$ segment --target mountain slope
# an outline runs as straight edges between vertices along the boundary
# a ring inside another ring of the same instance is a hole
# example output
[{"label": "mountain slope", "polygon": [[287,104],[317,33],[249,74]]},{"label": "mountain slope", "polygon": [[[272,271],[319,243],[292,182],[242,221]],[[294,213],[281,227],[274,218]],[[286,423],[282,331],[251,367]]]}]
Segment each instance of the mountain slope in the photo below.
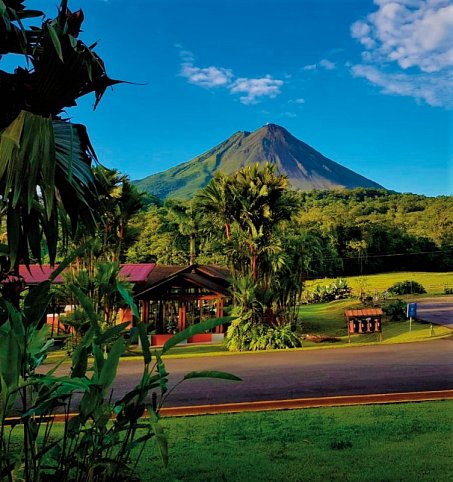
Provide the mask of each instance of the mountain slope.
[{"label": "mountain slope", "polygon": [[247,165],[255,163],[264,163],[268,161],[276,165],[278,173],[287,175],[290,184],[293,188],[302,190],[369,187],[381,188],[380,185],[354,172],[327,158],[311,147],[293,136],[285,128],[272,124],[268,124],[253,132],[237,132],[225,141],[203,154],[185,163],[135,182],[136,186],[141,190],[148,192],[163,198],[189,199],[195,191],[205,186],[217,170],[229,175]]}]

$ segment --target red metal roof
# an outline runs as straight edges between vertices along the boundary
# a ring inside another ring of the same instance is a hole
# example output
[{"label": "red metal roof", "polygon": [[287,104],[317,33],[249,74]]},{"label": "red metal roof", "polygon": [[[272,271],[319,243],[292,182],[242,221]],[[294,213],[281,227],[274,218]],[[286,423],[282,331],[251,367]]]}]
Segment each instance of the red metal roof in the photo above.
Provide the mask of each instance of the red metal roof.
[{"label": "red metal roof", "polygon": [[[19,265],[19,273],[24,279],[26,285],[38,284],[44,281],[48,280],[52,272],[59,266],[55,264],[52,268],[50,265],[29,265],[28,269],[25,265]],[[61,275],[58,275],[54,281],[54,283],[60,284],[63,283],[63,279]]]},{"label": "red metal roof", "polygon": [[120,276],[124,278],[133,283],[146,283],[151,273],[157,265],[154,263],[147,263],[145,264],[121,264]]},{"label": "red metal roof", "polygon": [[[147,283],[150,274],[156,266],[154,263],[147,263],[145,264],[125,264],[121,265],[120,276],[126,279],[132,283]],[[51,274],[59,265],[52,267],[49,265],[30,265],[28,269],[25,265],[19,265],[19,274],[24,278],[26,285],[31,285],[38,284],[48,279]],[[59,284],[63,284],[63,279],[61,275],[59,275],[55,278],[54,283]]]},{"label": "red metal roof", "polygon": [[365,317],[383,315],[383,313],[382,309],[378,308],[373,308],[375,309],[363,309],[349,310],[345,311],[345,316],[348,317]]}]

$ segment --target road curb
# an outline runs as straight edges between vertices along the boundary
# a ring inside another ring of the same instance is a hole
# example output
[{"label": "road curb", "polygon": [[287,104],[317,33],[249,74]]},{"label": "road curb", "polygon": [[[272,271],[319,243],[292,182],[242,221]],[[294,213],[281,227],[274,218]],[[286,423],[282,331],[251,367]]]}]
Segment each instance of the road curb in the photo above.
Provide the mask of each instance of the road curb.
[{"label": "road curb", "polygon": [[[205,405],[170,407],[162,408],[159,413],[163,418],[172,417],[180,417],[204,415],[212,415],[226,413],[259,412],[266,411],[289,410],[313,408],[369,405],[448,400],[453,400],[453,390],[442,390],[440,391],[431,391],[373,394],[310,398],[258,401]],[[58,424],[79,414],[71,413],[69,414],[56,414],[52,417],[47,417]],[[20,417],[10,417],[4,420],[9,425],[20,423]]]},{"label": "road curb", "polygon": [[226,413],[269,411],[311,408],[385,404],[397,403],[430,401],[443,400],[453,400],[453,390],[443,390],[441,391],[431,391],[377,394],[308,398],[261,401],[206,405],[174,407],[163,408],[160,412],[162,417],[169,417],[203,415]]}]

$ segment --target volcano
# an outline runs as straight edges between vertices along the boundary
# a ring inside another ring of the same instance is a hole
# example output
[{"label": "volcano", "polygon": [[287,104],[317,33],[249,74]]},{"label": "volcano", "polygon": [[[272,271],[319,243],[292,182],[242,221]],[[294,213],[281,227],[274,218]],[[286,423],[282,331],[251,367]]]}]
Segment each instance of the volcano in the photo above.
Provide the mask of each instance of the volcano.
[{"label": "volcano", "polygon": [[305,191],[312,190],[328,190],[342,188],[350,189],[359,187],[372,188],[383,188],[379,184],[327,158],[306,143],[297,139],[284,128],[274,124],[268,124],[253,132],[239,131],[218,145],[191,160],[159,173],[134,182],[139,189],[162,198],[190,199],[197,190],[205,187],[217,170],[228,175],[248,165],[269,162],[276,165],[277,172],[287,176],[291,188]]}]

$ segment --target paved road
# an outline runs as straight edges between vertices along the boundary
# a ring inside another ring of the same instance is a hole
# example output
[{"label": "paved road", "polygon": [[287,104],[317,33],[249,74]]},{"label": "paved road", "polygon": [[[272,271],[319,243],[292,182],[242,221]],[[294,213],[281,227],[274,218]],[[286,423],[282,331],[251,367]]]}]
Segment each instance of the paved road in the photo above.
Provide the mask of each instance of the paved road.
[{"label": "paved road", "polygon": [[[168,397],[166,406],[175,406],[240,402],[264,400],[364,394],[453,389],[453,336],[448,339],[437,340],[430,342],[330,349],[311,351],[256,353],[241,355],[184,359],[170,359],[165,363],[170,374],[170,385],[174,385],[185,373],[195,370],[218,370],[229,371],[244,379],[241,383],[218,380],[187,380]],[[141,373],[142,364],[133,360],[121,363],[115,386],[114,398],[135,385]]]},{"label": "paved road", "polygon": [[417,302],[417,318],[419,318],[434,323],[446,326],[453,330],[453,296],[443,296],[445,297],[424,298]]}]

